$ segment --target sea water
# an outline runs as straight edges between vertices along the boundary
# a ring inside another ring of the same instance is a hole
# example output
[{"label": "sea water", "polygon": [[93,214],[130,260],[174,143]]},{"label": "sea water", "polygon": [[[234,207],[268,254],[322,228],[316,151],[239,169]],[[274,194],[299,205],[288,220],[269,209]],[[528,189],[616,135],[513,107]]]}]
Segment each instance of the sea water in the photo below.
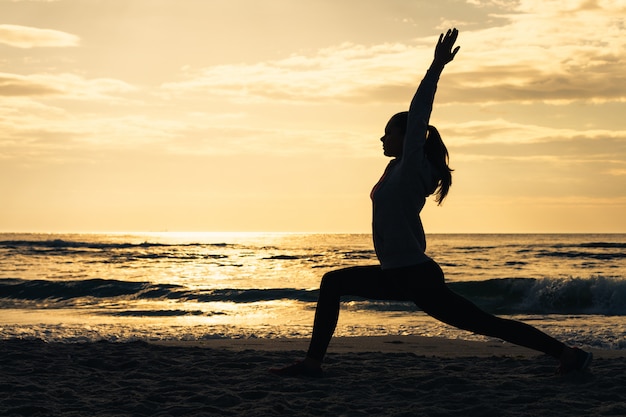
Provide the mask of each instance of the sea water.
[{"label": "sea water", "polygon": [[[377,263],[369,234],[222,233],[10,234],[0,234],[0,338],[37,338],[53,341],[133,340],[306,337],[310,336],[319,282],[325,272],[339,268]],[[441,265],[451,288],[491,313],[527,322],[572,345],[626,350],[626,234],[437,234],[428,236],[428,254]],[[419,335],[482,340],[486,339],[442,324],[424,314],[411,303],[373,301],[348,296],[343,299],[337,336],[384,335]]]}]

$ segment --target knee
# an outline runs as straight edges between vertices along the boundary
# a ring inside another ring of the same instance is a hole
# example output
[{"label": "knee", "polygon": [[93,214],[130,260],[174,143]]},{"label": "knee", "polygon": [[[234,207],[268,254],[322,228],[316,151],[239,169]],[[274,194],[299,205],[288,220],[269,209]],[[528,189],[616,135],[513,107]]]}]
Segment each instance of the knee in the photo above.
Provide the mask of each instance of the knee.
[{"label": "knee", "polygon": [[337,275],[336,271],[331,271],[324,274],[321,280],[320,287],[320,291],[327,291],[333,289],[337,287]]},{"label": "knee", "polygon": [[326,273],[322,276],[322,280],[320,283],[320,289],[327,288],[333,285],[334,281],[335,281],[334,276],[335,278],[335,271],[331,271]]}]

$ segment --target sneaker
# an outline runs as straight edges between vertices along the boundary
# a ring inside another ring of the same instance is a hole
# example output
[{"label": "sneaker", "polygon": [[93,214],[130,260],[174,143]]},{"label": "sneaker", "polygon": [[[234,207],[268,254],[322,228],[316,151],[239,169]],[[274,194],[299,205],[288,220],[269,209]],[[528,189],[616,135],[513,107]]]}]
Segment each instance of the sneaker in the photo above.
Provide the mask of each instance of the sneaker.
[{"label": "sneaker", "polygon": [[304,364],[303,361],[298,361],[291,365],[281,368],[273,368],[269,369],[270,373],[280,376],[293,377],[301,376],[319,378],[323,376],[323,372],[321,368],[312,368]]}]

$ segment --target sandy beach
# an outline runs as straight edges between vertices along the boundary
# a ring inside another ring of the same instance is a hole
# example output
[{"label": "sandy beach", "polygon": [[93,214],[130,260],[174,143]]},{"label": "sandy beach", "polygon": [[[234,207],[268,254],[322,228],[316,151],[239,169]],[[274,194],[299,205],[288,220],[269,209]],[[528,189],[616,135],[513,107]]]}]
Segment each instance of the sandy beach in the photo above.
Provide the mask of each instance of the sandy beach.
[{"label": "sandy beach", "polygon": [[267,372],[268,368],[288,364],[304,355],[306,339],[222,339],[188,342],[145,342],[47,343],[37,340],[6,340],[0,342],[0,415],[9,416],[337,416],[626,416],[626,351],[594,350],[595,359],[590,372],[555,377],[556,361],[529,350],[498,342],[473,342],[411,336],[392,337],[337,338],[331,343],[323,378],[279,378]]}]

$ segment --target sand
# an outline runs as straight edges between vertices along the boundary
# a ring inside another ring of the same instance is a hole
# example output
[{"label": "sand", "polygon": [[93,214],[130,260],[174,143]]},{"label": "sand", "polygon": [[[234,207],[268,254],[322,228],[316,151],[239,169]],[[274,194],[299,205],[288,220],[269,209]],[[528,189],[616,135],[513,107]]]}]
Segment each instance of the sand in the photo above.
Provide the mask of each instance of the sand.
[{"label": "sand", "polygon": [[306,346],[306,340],[282,339],[209,340],[200,342],[47,343],[37,340],[0,340],[0,416],[362,416],[626,416],[626,351],[594,351],[595,359],[591,371],[555,377],[556,361],[526,349],[498,342],[473,342],[417,337],[371,337],[366,338],[335,338],[331,344],[323,378],[281,378],[267,372],[268,368],[287,364],[302,357]]}]

